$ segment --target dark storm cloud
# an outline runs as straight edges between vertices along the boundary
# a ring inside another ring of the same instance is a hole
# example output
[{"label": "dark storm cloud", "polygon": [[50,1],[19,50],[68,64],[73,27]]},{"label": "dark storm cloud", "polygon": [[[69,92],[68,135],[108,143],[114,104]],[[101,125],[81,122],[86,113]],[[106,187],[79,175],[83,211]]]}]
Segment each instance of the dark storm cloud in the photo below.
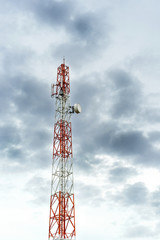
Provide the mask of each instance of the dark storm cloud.
[{"label": "dark storm cloud", "polygon": [[30,49],[24,48],[26,49],[19,48],[15,50],[14,48],[4,47],[4,46],[0,48],[2,58],[1,65],[2,70],[3,68],[4,75],[7,71],[7,74],[15,73],[18,70],[20,70],[20,67],[24,67],[34,54]]},{"label": "dark storm cloud", "polygon": [[[49,84],[40,82],[34,77],[27,73],[24,75],[22,65],[25,69],[25,64],[32,59],[33,53],[26,48],[24,49],[14,49],[10,50],[9,48],[3,48],[2,55],[2,69],[0,75],[1,80],[0,83],[0,97],[2,103],[0,109],[1,112],[6,113],[3,115],[5,117],[7,113],[11,115],[12,112],[15,118],[17,113],[21,117],[26,117],[25,121],[30,114],[31,120],[39,115],[39,120],[37,124],[43,120],[48,114],[52,114],[50,110],[51,106],[51,103],[49,94],[50,88]],[[28,117],[28,121],[30,118]]]},{"label": "dark storm cloud", "polygon": [[107,72],[108,77],[111,79],[111,85],[114,90],[126,89],[127,88],[133,85],[134,84],[134,80],[132,76],[127,72],[123,70],[119,69],[112,69],[111,71]]},{"label": "dark storm cloud", "polygon": [[5,0],[7,1],[0,0],[2,1],[4,6],[8,9],[13,8],[17,13],[23,11],[24,13],[28,13],[28,16],[32,16],[30,14],[34,15],[38,22],[42,24],[48,24],[52,26],[61,25],[62,25],[69,21],[72,11],[75,7],[74,1],[68,0],[66,3],[66,1],[46,0],[47,1],[39,0],[22,0],[24,1],[19,0],[15,0],[14,2],[10,0]]},{"label": "dark storm cloud", "polygon": [[110,41],[110,33],[112,29],[108,19],[108,9],[99,8],[94,11],[85,9],[82,3],[76,3],[72,0],[67,1],[45,0],[47,1],[39,0],[24,0],[22,1],[18,0],[13,1],[8,1],[8,4],[5,4],[7,8],[11,8],[18,13],[22,13],[29,19],[36,20],[37,24],[44,28],[49,26],[53,31],[58,31],[58,33],[64,32],[66,35],[66,40],[59,43],[53,44],[51,47],[51,51],[54,58],[58,58],[64,56],[68,57],[69,61],[74,67],[78,67],[83,66],[82,61],[84,62],[92,59],[95,57],[101,57],[101,53],[104,49],[104,44],[106,48]]},{"label": "dark storm cloud", "polygon": [[73,116],[74,120],[76,117],[76,122],[78,122],[82,127],[86,127],[89,123],[91,128],[91,126],[95,126],[95,122],[99,120],[100,108],[101,106],[99,100],[102,98],[101,93],[102,95],[100,87],[96,84],[94,84],[95,78],[97,78],[97,81],[101,81],[96,73],[92,74],[94,75],[88,76],[84,76],[78,81],[71,83],[71,90],[72,92],[71,97],[71,101],[73,104],[78,102],[79,103],[81,104],[82,108],[82,116],[84,116],[85,117],[81,117],[81,115],[77,116]]},{"label": "dark storm cloud", "polygon": [[149,138],[144,135],[145,133],[141,131],[131,130],[126,127],[127,130],[124,131],[125,126],[122,125],[124,124],[117,126],[119,127],[113,125],[112,130],[109,125],[105,124],[103,126],[99,128],[99,131],[97,130],[94,137],[92,136],[96,141],[95,146],[93,142],[89,144],[91,148],[95,147],[94,150],[98,152],[105,153],[118,156],[119,158],[124,157],[130,161],[134,162],[135,163],[144,165],[149,166],[155,166],[160,164],[159,160],[160,154],[159,150],[155,148]]},{"label": "dark storm cloud", "polygon": [[[150,165],[154,166],[159,163],[159,157],[160,155],[158,150],[154,149],[148,137],[146,137],[142,131],[131,130],[126,127],[126,130],[124,130],[125,126],[115,122],[111,122],[101,123],[95,118],[93,112],[92,116],[95,121],[92,121],[90,118],[91,123],[86,119],[86,115],[84,118],[86,122],[80,122],[79,125],[83,130],[82,132],[73,125],[73,129],[78,137],[76,140],[80,147],[79,152],[79,157],[78,157],[83,164],[85,163],[85,159],[90,165],[94,163],[94,154],[107,154],[120,157],[121,158],[125,157],[129,161],[134,161],[139,164]],[[77,120],[72,123],[76,124],[81,120]]]},{"label": "dark storm cloud", "polygon": [[151,141],[155,142],[159,142],[160,140],[160,132],[158,131],[152,131],[154,132],[150,132],[148,135],[148,137],[149,137]]},{"label": "dark storm cloud", "polygon": [[60,25],[62,26],[68,23],[69,22],[72,15],[72,11],[74,11],[74,5],[75,5],[73,1],[57,1],[49,0],[45,1],[41,0],[39,1],[31,1],[29,6],[33,11],[33,12],[38,19],[43,23],[45,23],[45,22],[51,25]]},{"label": "dark storm cloud", "polygon": [[12,146],[13,145],[18,145],[21,141],[21,137],[18,131],[18,129],[16,129],[16,127],[8,125],[5,125],[0,127],[0,149],[2,150]]},{"label": "dark storm cloud", "polygon": [[7,157],[14,160],[14,161],[16,160],[20,161],[18,160],[23,159],[23,155],[24,153],[21,148],[15,147],[16,146],[12,147],[14,146],[10,147],[9,146],[7,153]]},{"label": "dark storm cloud", "polygon": [[[82,147],[81,151],[75,152],[74,153],[74,162],[76,171],[78,172],[82,171],[88,173],[86,174],[91,174],[93,169],[94,159],[93,155],[92,154],[88,155],[85,151],[84,152]],[[75,148],[73,146],[73,152]]]},{"label": "dark storm cloud", "polygon": [[[71,32],[74,37],[83,45],[85,44],[88,49],[93,49],[94,46],[101,47],[102,47],[101,44],[104,40],[105,37],[107,37],[106,40],[108,40],[108,33],[110,33],[111,27],[110,29],[109,23],[105,20],[101,21],[103,20],[99,17],[100,12],[87,12],[83,13],[83,12],[74,17],[69,26]],[[102,10],[101,15],[103,15],[104,14]],[[104,27],[105,29],[107,31],[104,31]],[[102,38],[103,36],[103,40]]]},{"label": "dark storm cloud", "polygon": [[28,169],[34,167],[46,167],[51,159],[52,154],[51,152],[49,157],[49,151],[46,151],[46,147],[50,148],[52,141],[52,133],[51,129],[53,118],[53,111],[52,111],[49,90],[50,86],[47,87],[45,84],[32,77],[27,76],[20,73],[15,73],[13,77],[9,72],[8,75],[1,75],[0,90],[1,88],[2,93],[0,96],[0,101],[5,103],[4,106],[1,106],[1,115],[0,124],[1,122],[0,141],[1,157],[7,156],[9,161],[13,162],[17,162]]},{"label": "dark storm cloud", "polygon": [[27,76],[20,75],[15,77],[11,80],[16,87],[13,90],[18,93],[14,95],[14,102],[16,106],[18,111],[22,112],[25,116],[25,114],[30,114],[33,116],[40,116],[39,121],[41,121],[45,118],[50,114],[51,102],[47,90],[49,90],[49,86],[46,84],[38,82],[35,78]]},{"label": "dark storm cloud", "polygon": [[134,168],[126,167],[119,166],[117,167],[111,168],[109,171],[109,179],[111,182],[115,182],[115,183],[119,182],[123,182],[124,181],[130,177],[134,175],[136,175],[136,170]]},{"label": "dark storm cloud", "polygon": [[[140,92],[139,86],[136,79],[135,83],[132,75],[124,71],[115,69],[105,74],[103,78],[99,75],[95,73],[92,75],[87,75],[80,79],[79,82],[75,82],[71,85],[72,89],[72,93],[71,100],[81,102],[83,111],[82,112],[83,116],[85,113],[85,118],[82,118],[83,123],[87,125],[88,123],[93,126],[95,131],[102,131],[102,133],[108,130],[108,132],[113,131],[118,129],[121,115],[122,115],[128,118],[128,112],[135,112],[138,107],[137,103],[135,99],[139,98]],[[104,116],[112,118],[107,122],[101,120]],[[127,104],[129,105],[125,109],[117,107],[124,104],[124,108]],[[112,114],[113,110],[117,116],[117,118],[113,118]],[[134,88],[135,95],[134,97],[130,94],[133,90]],[[131,101],[128,103],[129,94],[130,95]],[[117,115],[119,111],[119,116]],[[118,112],[116,112],[115,108]]]},{"label": "dark storm cloud", "polygon": [[109,72],[109,74],[108,75],[111,81],[111,86],[113,90],[113,101],[112,110],[113,117],[127,117],[127,118],[134,115],[138,110],[141,103],[141,98],[142,92],[141,94],[141,89],[137,80],[131,74],[121,70],[116,70]]},{"label": "dark storm cloud", "polygon": [[[50,97],[47,91],[50,88],[46,84],[39,82],[34,77],[30,77],[26,75],[21,74],[17,74],[17,75],[13,77],[11,76],[6,76],[8,75],[3,76],[4,82],[6,81],[6,85],[6,86],[9,85],[9,88],[6,87],[6,92],[4,94],[5,101],[8,103],[9,108],[9,112],[11,112],[12,110],[12,104],[13,106],[13,111],[16,117],[16,114],[20,114],[19,116],[23,118],[27,117],[26,118],[25,120],[29,122],[32,118],[32,122],[36,117],[36,121],[39,116],[39,121],[36,123],[38,124],[44,120],[49,114],[51,117],[51,102],[49,97]],[[1,83],[4,85],[5,83]]]},{"label": "dark storm cloud", "polygon": [[34,148],[35,150],[41,148],[39,149],[43,148],[48,145],[49,147],[50,143],[49,141],[50,139],[50,134],[48,130],[47,132],[45,128],[40,129],[42,130],[36,129],[34,129],[30,128],[30,131],[26,133],[25,137],[27,138],[28,145],[30,148]]},{"label": "dark storm cloud", "polygon": [[[80,116],[76,117],[76,121],[73,117],[73,132],[77,137],[75,140],[79,146],[78,153],[78,159],[80,159],[81,165],[84,169],[92,168],[95,160],[94,158],[94,154],[107,154],[119,157],[135,163],[150,166],[155,166],[160,164],[159,160],[160,152],[154,146],[151,138],[146,134],[145,130],[139,130],[139,126],[146,122],[145,115],[142,115],[147,106],[143,105],[144,98],[139,81],[130,73],[123,70],[112,69],[105,74],[103,78],[95,74],[95,77],[85,76],[81,81],[73,83],[72,87],[73,91],[72,100],[77,101],[82,104],[82,112]],[[78,126],[84,131],[80,131],[76,126],[78,122]],[[98,85],[94,83],[98,81]],[[107,120],[104,120],[106,116]]]},{"label": "dark storm cloud", "polygon": [[149,194],[148,190],[145,185],[141,182],[139,182],[132,185],[126,185],[124,189],[118,194],[113,198],[117,201],[119,201],[123,203],[121,204],[128,205],[146,205],[144,204],[148,203],[148,198]]},{"label": "dark storm cloud", "polygon": [[107,26],[108,27],[110,26],[106,24],[106,12],[104,13],[101,9],[101,18],[104,14],[103,22],[99,16],[99,12],[87,11],[78,3],[75,4],[75,2],[71,0],[67,1],[45,0],[47,1],[39,0],[40,1],[32,0],[25,0],[21,1],[17,0],[14,3],[10,1],[11,7],[16,7],[17,3],[19,7],[18,10],[20,11],[22,10],[29,14],[31,11],[36,20],[42,24],[47,24],[50,26],[54,27],[56,26],[61,27],[72,35],[80,39],[85,40],[93,40],[89,43],[91,44],[97,40],[100,41],[100,38],[104,32],[102,29]]},{"label": "dark storm cloud", "polygon": [[87,61],[94,61],[93,58],[99,56],[100,58],[100,52],[104,51],[103,50],[103,46],[108,46],[110,42],[110,35],[111,29],[110,25],[106,20],[103,22],[99,15],[104,15],[104,13],[102,12],[90,13],[92,12],[86,12],[88,13],[77,14],[69,23],[67,27],[66,25],[66,30],[70,35],[70,40],[65,42],[61,44],[57,47],[55,49],[53,45],[53,55],[54,57],[63,56],[63,55],[67,56],[69,61],[72,65],[72,66],[76,68],[78,67],[79,69],[84,68],[83,63]]},{"label": "dark storm cloud", "polygon": [[145,153],[145,151],[148,151],[150,147],[150,145],[147,139],[143,134],[142,132],[136,131],[129,131],[125,132],[121,131],[120,133],[115,134],[115,135],[111,140],[111,148],[114,152],[118,152],[119,154],[126,155],[139,155]]},{"label": "dark storm cloud", "polygon": [[80,37],[81,38],[85,38],[83,37],[88,38],[86,37],[92,35],[93,31],[92,31],[93,26],[93,22],[94,18],[88,14],[83,14],[85,15],[80,16],[76,19],[75,20],[74,22],[73,20],[73,29]]},{"label": "dark storm cloud", "polygon": [[[84,170],[88,171],[92,169],[92,165],[98,161],[93,157],[95,145],[93,144],[96,144],[94,136],[94,132],[97,128],[97,125],[99,121],[99,113],[98,108],[99,104],[97,101],[100,90],[98,86],[92,83],[94,82],[94,76],[84,76],[84,78],[77,82],[75,82],[71,83],[71,88],[72,92],[71,99],[71,103],[73,104],[77,102],[81,104],[82,108],[82,113],[79,115],[73,115],[72,117],[73,135],[73,139],[78,145],[77,149],[78,151],[78,155],[76,158],[78,166]],[[83,79],[87,79],[84,82]],[[98,81],[98,77],[97,75],[97,79]]]}]

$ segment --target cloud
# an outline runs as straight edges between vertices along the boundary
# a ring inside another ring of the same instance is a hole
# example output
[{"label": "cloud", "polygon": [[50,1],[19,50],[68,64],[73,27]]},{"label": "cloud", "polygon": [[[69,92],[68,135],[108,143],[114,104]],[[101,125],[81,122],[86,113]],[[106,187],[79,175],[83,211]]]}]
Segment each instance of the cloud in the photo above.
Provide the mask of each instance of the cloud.
[{"label": "cloud", "polygon": [[43,23],[46,23],[52,26],[63,26],[69,22],[75,7],[75,3],[74,2],[69,0],[70,1],[64,2],[66,1],[53,1],[49,0],[45,1],[41,0],[39,1],[34,1],[29,4],[28,4],[30,8],[33,12],[37,18],[37,19]]},{"label": "cloud", "polygon": [[160,140],[160,132],[158,131],[153,131],[148,134],[148,135],[151,141],[154,142],[159,142]]},{"label": "cloud", "polygon": [[159,123],[160,119],[159,107],[155,107],[153,104],[153,106],[149,108],[145,107],[147,108],[144,108],[143,117],[143,119],[145,122],[157,124]]},{"label": "cloud", "polygon": [[73,31],[75,31],[79,37],[83,39],[85,38],[88,39],[86,38],[91,38],[92,35],[93,38],[93,42],[94,40],[95,39],[93,35],[94,31],[93,30],[94,26],[94,22],[92,22],[96,19],[94,19],[94,15],[92,14],[84,14],[80,16],[74,20],[73,21],[72,27],[71,27]]},{"label": "cloud", "polygon": [[1,127],[0,128],[0,149],[2,150],[7,148],[13,145],[18,145],[20,143],[21,139],[21,137],[17,130],[17,129],[12,126],[5,125]]},{"label": "cloud", "polygon": [[81,204],[86,205],[91,205],[95,207],[99,207],[105,201],[102,196],[101,188],[94,185],[84,183],[80,182],[78,183],[76,183],[76,193],[77,199],[81,199]]},{"label": "cloud", "polygon": [[160,189],[159,189],[155,191],[151,194],[151,199],[150,197],[151,201],[151,205],[156,209],[157,214],[159,214],[160,210]]},{"label": "cloud", "polygon": [[137,182],[137,183],[130,185],[126,185],[122,191],[113,198],[117,201],[119,201],[123,203],[121,204],[128,205],[133,205],[131,206],[140,205],[144,205],[148,203],[148,194],[149,194],[148,190],[142,182]]},{"label": "cloud", "polygon": [[25,49],[21,47],[22,46],[17,47],[16,52],[15,49],[12,47],[7,47],[9,46],[4,47],[4,46],[0,48],[2,56],[1,67],[1,71],[5,76],[6,72],[8,76],[10,74],[14,75],[16,72],[20,72],[23,68],[23,73],[25,68],[27,66],[27,62],[32,58],[34,54],[32,50],[26,47]]},{"label": "cloud", "polygon": [[[68,37],[65,42],[65,43],[60,44],[56,49],[53,45],[53,55],[54,57],[63,56],[67,56],[70,62],[74,68],[78,68],[80,69],[84,67],[84,63],[88,61],[89,62],[95,57],[100,57],[99,53],[103,51],[103,45],[105,44],[106,48],[110,43],[110,35],[111,29],[110,25],[107,21],[103,23],[101,18],[99,18],[99,14],[104,15],[104,13],[102,12],[98,13],[100,14],[90,12],[86,12],[88,13],[76,14],[75,17],[67,24],[66,29],[67,35]],[[106,31],[104,31],[104,27]]]},{"label": "cloud", "polygon": [[46,1],[40,0],[39,1],[35,0],[24,0],[22,1],[17,0],[13,1],[7,1],[7,5],[4,1],[5,10],[8,14],[9,11],[11,16],[16,13],[16,16],[13,16],[16,25],[19,21],[18,19],[22,19],[21,23],[24,27],[25,31],[20,31],[21,29],[20,28],[16,29],[21,35],[26,34],[22,40],[25,41],[25,46],[28,45],[28,34],[32,36],[34,35],[35,39],[29,39],[29,42],[36,44],[35,42],[37,38],[38,33],[36,32],[38,29],[42,29],[41,36],[46,34],[46,29],[48,29],[50,39],[54,38],[52,42],[48,48],[52,55],[52,58],[56,59],[62,58],[62,56],[66,56],[73,68],[83,69],[87,62],[92,60],[101,58],[104,50],[103,46],[108,47],[110,43],[110,35],[113,28],[110,23],[109,18],[108,10],[106,7],[104,8],[93,9],[84,7],[83,2],[78,2],[76,3],[72,0],[67,1],[47,0]]},{"label": "cloud", "polygon": [[150,226],[138,225],[138,224],[133,227],[129,227],[125,236],[131,238],[135,239],[135,238],[139,239],[142,238],[146,238],[144,239],[148,238],[153,237],[155,236],[155,232],[150,228],[148,227]]},{"label": "cloud", "polygon": [[83,163],[88,155],[87,165],[85,167],[91,168],[92,160],[94,163],[94,154],[108,154],[112,156],[116,156],[124,160],[129,161],[146,166],[157,166],[159,163],[160,152],[154,147],[152,139],[147,134],[144,123],[146,122],[144,111],[150,111],[150,107],[146,108],[146,105],[144,105],[145,97],[142,92],[142,87],[138,80],[130,73],[123,70],[113,69],[105,73],[104,78],[94,74],[98,82],[98,86],[93,83],[96,81],[93,76],[85,76],[81,81],[73,83],[73,93],[72,98],[82,104],[82,112],[80,117],[77,117],[76,122],[82,130],[77,129],[73,120],[73,131],[77,137],[76,141],[79,146],[78,151],[78,158],[83,160]]},{"label": "cloud", "polygon": [[130,167],[116,166],[118,167],[111,168],[109,171],[109,180],[112,182],[118,183],[121,182],[125,181],[125,180],[134,175],[136,175],[136,170],[134,168]]},{"label": "cloud", "polygon": [[140,85],[137,79],[131,75],[131,74],[119,69],[120,70],[114,70],[110,71],[108,75],[110,79],[111,85],[113,92],[113,102],[111,110],[112,112],[113,117],[119,118],[122,117],[126,117],[128,118],[132,116],[137,113],[141,104],[141,99],[142,95]]},{"label": "cloud", "polygon": [[[44,1],[43,0],[35,1],[37,0],[30,1],[32,0],[26,0],[22,1],[16,0],[19,7],[18,10],[29,14],[32,13],[37,21],[42,24],[46,24],[51,27],[58,27],[60,31],[62,27],[66,32],[68,32],[72,35],[80,39],[85,40],[93,40],[90,42],[91,46],[93,42],[97,44],[95,40],[101,41],[100,38],[103,35],[105,35],[105,31],[103,31],[104,27],[109,27],[106,22],[106,12],[101,9],[96,11],[83,9],[83,4],[79,2],[75,4],[75,2],[71,0],[67,1],[48,0]],[[9,6],[16,7],[15,3],[9,2]],[[97,11],[101,11],[101,17],[99,17],[99,12]],[[105,16],[105,18],[101,19],[102,15]]]},{"label": "cloud", "polygon": [[64,2],[66,1],[46,0],[47,1],[39,0],[28,0],[19,1],[21,0],[16,0],[13,2],[9,0],[5,1],[1,0],[2,1],[4,6],[9,9],[12,8],[12,9],[16,9],[17,12],[24,12],[29,14],[32,13],[37,19],[42,24],[46,23],[53,26],[56,25],[60,25],[64,23],[69,20],[71,14],[73,9],[74,9],[74,1],[68,0],[70,1]]},{"label": "cloud", "polygon": [[21,76],[16,76],[13,81],[17,88],[16,91],[19,90],[19,94],[14,95],[14,102],[17,108],[17,110],[25,115],[31,115],[31,117],[36,117],[36,120],[38,115],[42,117],[38,120],[40,121],[44,120],[44,118],[49,117],[47,116],[51,114],[50,107],[51,109],[51,102],[49,97],[50,97],[47,91],[50,88],[44,83],[38,82],[36,78],[20,75]]},{"label": "cloud", "polygon": [[53,117],[53,113],[51,110],[50,91],[46,84],[39,81],[36,78],[22,74],[17,72],[13,77],[11,73],[7,75],[1,75],[2,79],[3,79],[0,83],[0,87],[2,94],[0,95],[0,99],[3,104],[4,101],[4,105],[0,108],[1,113],[0,128],[1,128],[0,135],[0,143],[1,157],[7,157],[6,165],[8,161],[9,162],[18,162],[22,166],[26,166],[26,170],[30,168],[36,167],[40,168],[48,166],[50,160],[52,155],[50,151],[46,151],[46,148],[50,149],[52,142],[52,129],[51,129]]},{"label": "cloud", "polygon": [[[23,158],[23,154],[24,154],[21,148],[19,148],[15,146],[10,146],[8,149],[7,153],[7,157],[10,159],[13,159],[15,162],[15,159],[19,161]],[[14,143],[15,145],[15,142]]]},{"label": "cloud", "polygon": [[29,193],[32,194],[32,199],[30,200],[33,204],[37,205],[49,203],[49,199],[48,199],[50,187],[50,182],[44,178],[34,175],[26,184],[24,190]]},{"label": "cloud", "polygon": [[142,135],[144,134],[143,133],[138,131],[128,131],[124,132],[122,131],[119,133],[115,134],[111,140],[111,144],[110,145],[113,152],[116,152],[123,155],[138,155],[143,154],[146,150],[148,151],[150,147],[150,145],[146,137]]}]

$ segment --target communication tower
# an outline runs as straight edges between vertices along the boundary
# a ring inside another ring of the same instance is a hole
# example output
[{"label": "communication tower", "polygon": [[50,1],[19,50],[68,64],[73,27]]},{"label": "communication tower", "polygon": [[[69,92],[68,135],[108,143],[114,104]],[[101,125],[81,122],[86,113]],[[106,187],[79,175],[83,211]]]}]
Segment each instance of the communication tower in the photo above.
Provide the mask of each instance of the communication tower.
[{"label": "communication tower", "polygon": [[53,240],[74,239],[76,235],[75,222],[75,208],[74,193],[73,170],[73,165],[72,142],[72,137],[71,114],[74,113],[81,113],[81,107],[78,103],[73,106],[70,105],[70,88],[69,67],[65,65],[65,59],[63,59],[63,63],[57,69],[57,80],[56,84],[51,84],[51,97],[56,97],[55,110],[54,137],[53,144],[53,158],[52,169],[51,190],[50,205],[49,228],[49,240]]}]

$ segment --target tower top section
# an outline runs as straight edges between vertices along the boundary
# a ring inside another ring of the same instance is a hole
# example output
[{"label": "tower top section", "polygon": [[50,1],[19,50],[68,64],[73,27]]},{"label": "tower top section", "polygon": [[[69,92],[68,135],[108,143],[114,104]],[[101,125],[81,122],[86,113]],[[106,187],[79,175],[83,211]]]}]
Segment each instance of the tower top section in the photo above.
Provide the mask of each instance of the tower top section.
[{"label": "tower top section", "polygon": [[57,69],[57,79],[56,84],[52,84],[51,87],[51,97],[54,97],[56,95],[69,95],[70,91],[70,84],[69,71],[69,67],[65,65],[65,59],[63,56],[63,62]]}]

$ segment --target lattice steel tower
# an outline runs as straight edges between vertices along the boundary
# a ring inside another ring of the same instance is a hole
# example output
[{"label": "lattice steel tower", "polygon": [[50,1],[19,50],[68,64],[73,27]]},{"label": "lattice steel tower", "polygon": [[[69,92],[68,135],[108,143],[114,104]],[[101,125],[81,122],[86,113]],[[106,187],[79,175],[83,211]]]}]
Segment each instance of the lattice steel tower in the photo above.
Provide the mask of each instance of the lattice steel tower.
[{"label": "lattice steel tower", "polygon": [[63,58],[63,63],[57,69],[57,80],[56,84],[52,84],[51,89],[51,96],[56,98],[55,111],[54,137],[53,144],[53,160],[52,169],[51,190],[50,205],[49,228],[49,240],[58,239],[60,240],[65,239],[74,239],[76,235],[75,224],[75,211],[74,194],[73,171],[72,139],[71,114],[75,112],[80,114],[81,108],[79,104],[76,104],[73,106],[70,105],[70,100],[69,98],[70,90],[69,67],[65,65],[65,61]]}]

